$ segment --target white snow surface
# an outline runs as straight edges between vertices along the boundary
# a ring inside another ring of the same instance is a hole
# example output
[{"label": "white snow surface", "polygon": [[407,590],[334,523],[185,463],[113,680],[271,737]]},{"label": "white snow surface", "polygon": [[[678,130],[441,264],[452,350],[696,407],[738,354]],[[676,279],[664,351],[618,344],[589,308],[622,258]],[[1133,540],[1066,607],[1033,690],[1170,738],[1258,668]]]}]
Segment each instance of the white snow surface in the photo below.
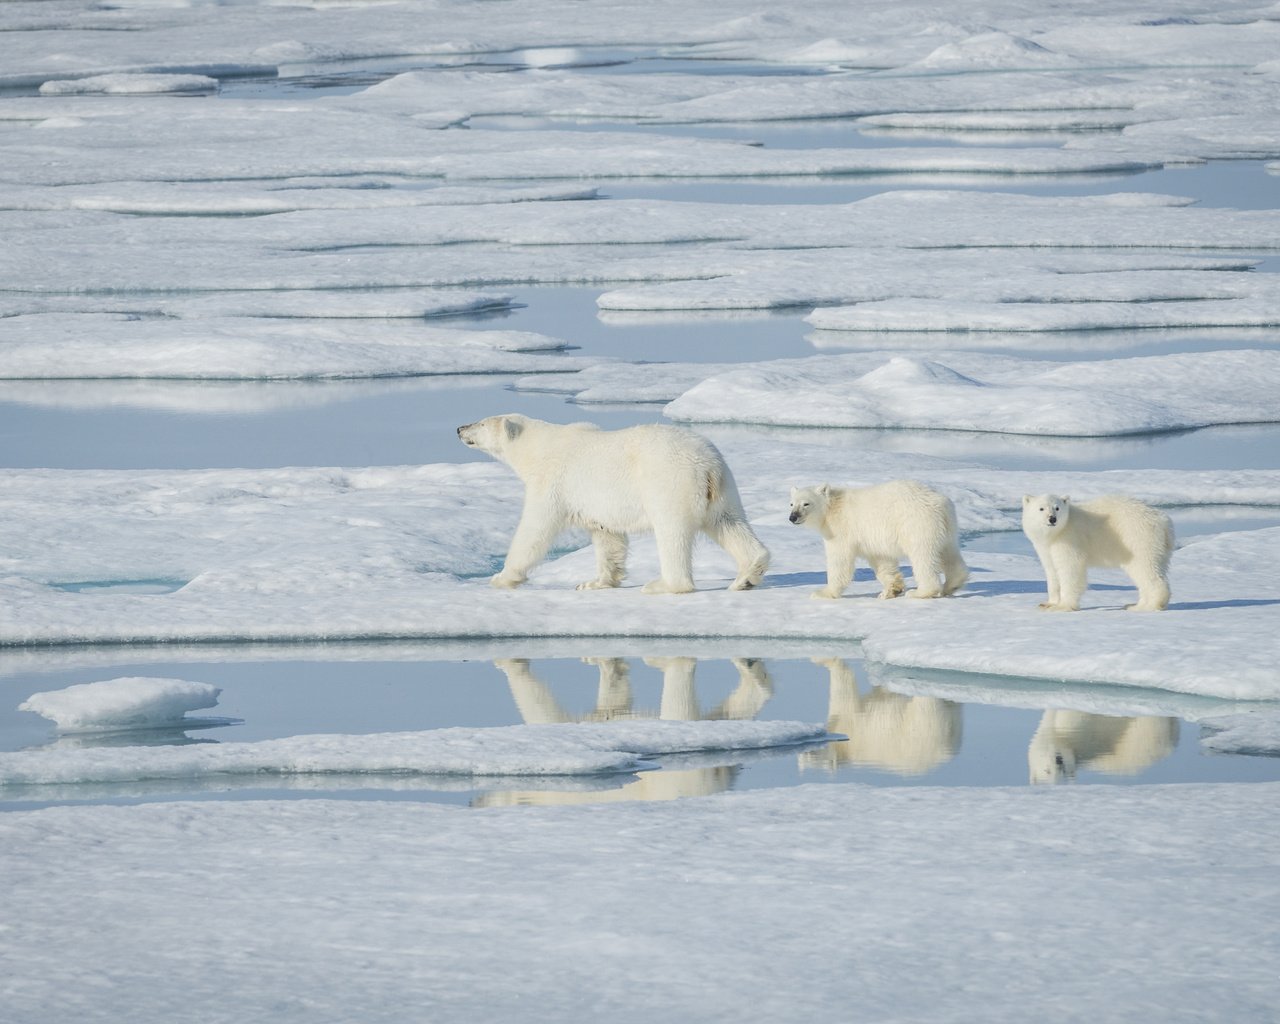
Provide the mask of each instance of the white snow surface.
[{"label": "white snow surface", "polygon": [[[561,370],[586,363],[557,353],[566,342],[529,332],[469,330],[412,324],[405,318],[375,323],[331,316],[318,321],[299,318],[208,317],[144,319],[128,314],[51,314],[18,315],[0,319],[0,344],[5,354],[0,379],[117,378],[177,378],[242,380],[404,376]],[[268,304],[252,305],[245,312],[264,312]]]},{"label": "white snow surface", "polygon": [[1204,746],[1217,753],[1261,756],[1280,757],[1280,713],[1273,709],[1259,709],[1246,713],[1221,715],[1209,718],[1204,723],[1210,732],[1201,739]]},{"label": "white snow surface", "polygon": [[88,732],[161,728],[182,724],[188,711],[215,707],[222,689],[210,684],[155,677],[124,677],[74,685],[59,690],[33,693],[18,709],[33,712],[53,721],[61,732]]},{"label": "white snow surface", "polygon": [[[0,868],[8,885],[4,931],[6,1017],[18,1024],[51,1019],[161,1021],[192,1013],[213,1024],[247,1020],[565,1021],[589,1012],[612,1022],[782,1020],[837,1005],[849,1020],[1009,1021],[1036,1017],[1147,1021],[1155,1005],[1166,1020],[1265,1019],[1274,1004],[1279,941],[1266,907],[1274,904],[1280,829],[1273,808],[1280,785],[1259,784],[1029,790],[817,786],[661,803],[486,811],[396,802],[272,801],[64,807],[0,815]],[[854,949],[831,936],[876,936]]]},{"label": "white snow surface", "polygon": [[786,722],[727,721],[698,722],[632,720],[620,722],[521,725],[483,729],[457,728],[397,733],[306,735],[269,740],[194,745],[40,749],[0,753],[0,793],[12,787],[132,782],[162,779],[184,781],[226,775],[274,776],[324,774],[405,774],[453,776],[574,775],[636,771],[648,759],[665,754],[762,748],[822,739],[826,734],[825,726]]},{"label": "white snow surface", "polygon": [[716,373],[690,388],[664,408],[671,419],[693,422],[736,421],[788,426],[899,427],[1071,436],[1119,435],[1188,428],[1226,422],[1274,422],[1280,413],[1280,352],[1243,350],[1065,363],[1037,362],[992,355],[954,353],[932,360],[908,355],[852,354],[744,365]]}]

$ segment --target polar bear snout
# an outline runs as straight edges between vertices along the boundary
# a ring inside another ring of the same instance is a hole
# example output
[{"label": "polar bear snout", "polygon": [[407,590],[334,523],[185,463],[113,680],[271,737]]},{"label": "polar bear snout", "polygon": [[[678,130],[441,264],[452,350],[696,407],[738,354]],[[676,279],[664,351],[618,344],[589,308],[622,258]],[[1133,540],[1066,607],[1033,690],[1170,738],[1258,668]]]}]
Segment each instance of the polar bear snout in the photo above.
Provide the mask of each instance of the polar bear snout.
[{"label": "polar bear snout", "polygon": [[457,427],[457,434],[462,443],[470,447],[487,451],[488,447],[485,442],[486,428],[486,421],[483,420]]},{"label": "polar bear snout", "polygon": [[789,517],[789,521],[794,524],[799,524],[802,520],[803,517],[801,512],[797,510],[791,510]]},{"label": "polar bear snout", "polygon": [[1048,518],[1048,526],[1055,526],[1057,523],[1057,514],[1051,514]]}]

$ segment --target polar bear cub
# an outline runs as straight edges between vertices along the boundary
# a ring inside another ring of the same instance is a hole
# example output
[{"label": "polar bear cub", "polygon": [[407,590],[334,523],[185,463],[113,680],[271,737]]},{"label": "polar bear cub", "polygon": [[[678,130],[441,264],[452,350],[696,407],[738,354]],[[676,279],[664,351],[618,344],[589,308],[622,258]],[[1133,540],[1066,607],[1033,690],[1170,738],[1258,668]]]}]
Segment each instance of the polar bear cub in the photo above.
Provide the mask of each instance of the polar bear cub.
[{"label": "polar bear cub", "polygon": [[1039,606],[1045,610],[1078,611],[1080,599],[1087,587],[1088,567],[1122,567],[1138,588],[1139,601],[1126,607],[1134,611],[1155,611],[1167,608],[1169,601],[1168,567],[1174,547],[1174,533],[1170,519],[1162,512],[1131,497],[1107,496],[1080,503],[1072,503],[1067,495],[1024,495],[1022,527],[1035,549],[1047,577],[1047,600]]},{"label": "polar bear cub", "polygon": [[870,564],[883,589],[879,595],[882,600],[897,597],[906,591],[898,560],[905,555],[911,565],[916,584],[912,597],[929,598],[951,595],[967,581],[969,571],[959,552],[957,521],[952,501],[917,481],[899,480],[862,488],[839,488],[824,484],[816,487],[792,488],[790,522],[817,530],[824,538],[827,566],[827,586],[811,595],[816,598],[839,598],[852,580],[857,559],[862,558]]},{"label": "polar bear cub", "polygon": [[692,554],[696,534],[703,532],[735,557],[739,573],[730,590],[746,590],[761,583],[770,555],[748,524],[733,476],[719,451],[708,440],[687,429],[664,425],[643,425],[607,432],[590,423],[558,425],[516,414],[493,416],[456,429],[462,443],[486,452],[511,467],[526,485],[523,509],[502,570],[490,580],[495,587],[512,588],[526,581],[529,571],[543,559],[556,536],[568,526],[590,531],[597,562],[597,577],[579,585],[578,589],[617,588],[624,575],[629,534],[651,530],[656,536],[661,576],[643,587],[645,593],[684,593],[693,591]]}]

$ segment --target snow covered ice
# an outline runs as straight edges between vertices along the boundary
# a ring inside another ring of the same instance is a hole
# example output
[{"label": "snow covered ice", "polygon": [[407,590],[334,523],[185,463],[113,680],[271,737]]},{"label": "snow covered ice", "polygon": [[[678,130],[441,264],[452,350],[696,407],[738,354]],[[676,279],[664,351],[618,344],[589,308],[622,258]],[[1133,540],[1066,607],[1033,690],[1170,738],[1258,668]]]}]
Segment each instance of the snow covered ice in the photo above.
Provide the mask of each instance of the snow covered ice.
[{"label": "snow covered ice", "polygon": [[87,732],[171,727],[188,723],[187,712],[216,706],[220,689],[209,684],[179,680],[148,677],[133,677],[76,685],[60,690],[34,694],[19,706],[20,710],[32,711],[54,721],[61,732]]},{"label": "snow covered ice", "polygon": [[[243,2],[0,4],[0,651],[0,860],[8,894],[0,943],[5,1020],[363,1020],[787,1020],[1264,1019],[1275,1006],[1276,781],[1153,785],[1143,773],[1190,743],[1215,764],[1272,765],[1280,703],[1280,274],[1280,9],[1270,2],[1060,5],[998,0],[977,14],[924,3],[653,3]],[[722,449],[774,564],[758,591],[726,593],[734,566],[710,543],[695,550],[695,594],[642,596],[658,562],[652,538],[636,539],[622,588],[575,592],[596,570],[586,535],[570,531],[520,590],[491,589],[521,508],[519,481],[456,443],[455,425],[505,411],[614,426],[663,420],[695,424]],[[786,522],[790,485],[854,485],[917,478],[955,501],[972,579],[955,599],[881,601],[864,571],[841,601],[810,601],[824,578],[820,540]],[[1080,613],[1042,614],[1043,571],[1018,529],[1023,493],[1130,494],[1167,510],[1178,528],[1169,611],[1131,616],[1124,573],[1094,571]],[[1016,708],[1019,779],[1090,782],[1136,772],[1134,786],[935,785],[934,773]],[[421,720],[427,676],[389,691],[372,665],[478,665],[489,675],[440,682],[439,720]],[[787,675],[769,681],[768,662],[803,665],[821,697],[813,716],[785,716]],[[527,659],[559,659],[592,677],[561,701]],[[822,785],[752,788],[741,779],[781,758]],[[249,658],[296,673],[296,690],[250,682]],[[717,697],[698,702],[695,660],[720,661]],[[896,777],[893,787],[849,783],[867,765]],[[424,793],[451,793],[472,806],[433,806]],[[323,664],[364,667],[324,684]],[[623,661],[645,661],[631,692]]]}]

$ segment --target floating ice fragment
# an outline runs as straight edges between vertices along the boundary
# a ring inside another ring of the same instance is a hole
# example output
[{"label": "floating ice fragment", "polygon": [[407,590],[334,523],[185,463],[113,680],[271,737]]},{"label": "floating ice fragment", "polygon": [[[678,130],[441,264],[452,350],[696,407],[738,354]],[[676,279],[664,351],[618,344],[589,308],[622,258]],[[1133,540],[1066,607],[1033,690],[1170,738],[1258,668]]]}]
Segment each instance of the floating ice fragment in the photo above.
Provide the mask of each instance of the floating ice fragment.
[{"label": "floating ice fragment", "polygon": [[1203,746],[1218,753],[1246,755],[1280,756],[1280,710],[1258,710],[1251,713],[1219,716],[1205,721],[1207,732],[1202,738]]},{"label": "floating ice fragment", "polygon": [[173,93],[194,93],[217,92],[218,80],[203,75],[183,74],[160,74],[118,73],[91,76],[77,79],[48,81],[41,85],[39,91],[42,95],[55,96],[97,93],[119,95]]},{"label": "floating ice fragment", "polygon": [[217,704],[221,689],[213,685],[174,679],[146,677],[124,677],[116,679],[75,685],[60,690],[35,693],[19,706],[19,710],[30,711],[54,721],[61,732],[110,731],[161,728],[182,724],[188,711],[212,707]]}]

